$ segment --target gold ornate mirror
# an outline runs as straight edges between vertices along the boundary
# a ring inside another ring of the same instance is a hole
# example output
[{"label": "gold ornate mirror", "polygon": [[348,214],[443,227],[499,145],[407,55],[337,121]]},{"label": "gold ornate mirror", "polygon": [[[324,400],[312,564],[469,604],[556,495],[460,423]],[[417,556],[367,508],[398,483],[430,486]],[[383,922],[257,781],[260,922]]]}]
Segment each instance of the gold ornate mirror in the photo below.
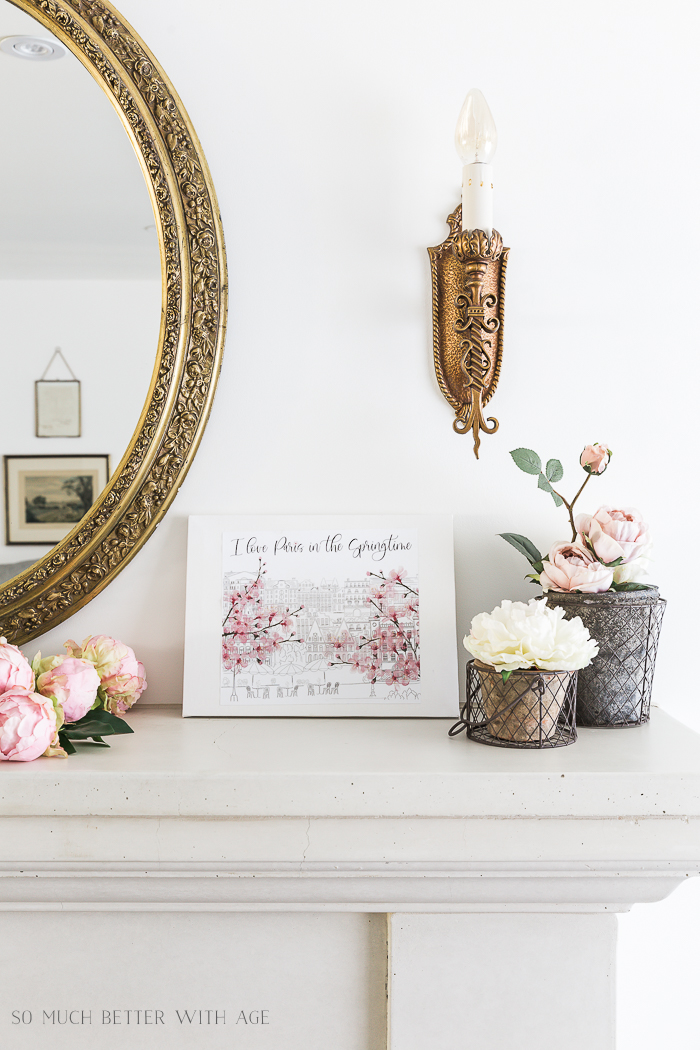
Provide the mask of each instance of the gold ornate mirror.
[{"label": "gold ornate mirror", "polygon": [[[226,272],[224,242],[213,185],[196,135],[172,85],[139,37],[108,3],[84,0],[11,0],[12,7],[36,20],[36,36],[53,43],[58,58],[65,48],[68,60],[75,56],[105,92],[126,130],[145,178],[155,219],[145,223],[138,205],[134,212],[134,228],[155,231],[159,245],[161,280],[160,328],[150,387],[133,436],[104,489],[97,482],[87,498],[75,483],[84,477],[70,479],[76,525],[38,560],[0,586],[0,633],[18,645],[49,630],[78,610],[102,590],[138,551],[169,507],[196,452],[210,410],[221,361],[226,317]],[[0,40],[0,51],[35,59],[44,44],[12,44],[21,36]],[[85,171],[82,192],[86,209],[99,177]],[[0,261],[0,279],[8,277],[7,265],[21,265],[22,253],[10,253],[10,263]],[[32,501],[48,522],[46,496],[37,494]],[[103,387],[105,413],[119,411],[109,400],[109,377]],[[8,482],[11,457],[5,454],[5,486]],[[21,69],[16,57],[0,58],[14,68]],[[92,219],[92,231],[100,231],[101,220]],[[6,347],[6,353],[21,354],[20,347]],[[99,327],[93,332],[96,344],[102,339]],[[7,520],[4,543],[11,542]],[[65,457],[66,436],[59,450]],[[43,438],[37,417],[37,438]],[[153,342],[158,322],[156,305]],[[50,174],[46,194],[51,198]],[[49,429],[56,419],[47,416]],[[96,446],[94,454],[108,451]]]}]

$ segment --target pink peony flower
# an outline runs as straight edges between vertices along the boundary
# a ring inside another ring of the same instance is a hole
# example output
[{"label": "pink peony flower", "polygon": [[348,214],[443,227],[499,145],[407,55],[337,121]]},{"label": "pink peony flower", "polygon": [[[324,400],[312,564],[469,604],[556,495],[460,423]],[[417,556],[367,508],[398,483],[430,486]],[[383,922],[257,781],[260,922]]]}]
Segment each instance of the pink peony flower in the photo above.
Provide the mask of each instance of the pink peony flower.
[{"label": "pink peony flower", "polygon": [[0,639],[0,694],[15,686],[31,691],[34,687],[34,674],[29,663],[17,647],[8,643],[4,637]]},{"label": "pink peony flower", "polygon": [[146,674],[144,665],[136,659],[133,651],[129,649],[128,655],[123,659],[115,673],[102,679],[101,685],[105,692],[106,698],[104,705],[107,710],[115,714],[123,713],[133,706],[147,687]]},{"label": "pink peony flower", "polygon": [[94,665],[101,680],[107,676],[113,674],[129,653],[133,656],[132,650],[122,642],[108,636],[98,635],[85,639],[80,648],[75,642],[70,640],[64,643],[70,657],[87,659]]},{"label": "pink peony flower", "polygon": [[599,561],[609,564],[622,558],[621,564],[625,564],[638,558],[648,546],[650,539],[646,526],[637,510],[602,507],[593,515],[579,515],[574,522],[581,541],[594,552]]},{"label": "pink peony flower", "polygon": [[144,665],[137,660],[132,649],[123,643],[108,636],[98,635],[86,639],[80,648],[72,641],[65,642],[65,646],[71,656],[89,661],[94,665],[100,679],[100,684],[106,695],[104,708],[114,714],[121,714],[128,710],[139,698],[147,687],[146,676]]},{"label": "pink peony flower", "polygon": [[608,466],[612,453],[606,446],[597,443],[595,444],[586,446],[581,454],[580,463],[584,470],[589,474],[598,475],[602,474]]},{"label": "pink peony flower", "polygon": [[57,715],[51,700],[37,693],[15,686],[5,691],[0,697],[0,761],[32,761],[47,752],[55,742],[57,730]]},{"label": "pink peony flower", "polygon": [[55,698],[62,706],[66,722],[74,722],[83,717],[91,708],[96,698],[100,682],[100,677],[93,663],[86,659],[67,657],[62,659],[52,668],[39,675],[37,682],[37,689],[42,695]]},{"label": "pink peony flower", "polygon": [[596,593],[608,590],[613,581],[613,569],[602,565],[586,547],[577,542],[561,542],[553,545],[549,553],[549,560],[544,562],[544,567],[539,579],[540,584],[545,592],[549,590],[566,592],[577,591],[588,593]]}]

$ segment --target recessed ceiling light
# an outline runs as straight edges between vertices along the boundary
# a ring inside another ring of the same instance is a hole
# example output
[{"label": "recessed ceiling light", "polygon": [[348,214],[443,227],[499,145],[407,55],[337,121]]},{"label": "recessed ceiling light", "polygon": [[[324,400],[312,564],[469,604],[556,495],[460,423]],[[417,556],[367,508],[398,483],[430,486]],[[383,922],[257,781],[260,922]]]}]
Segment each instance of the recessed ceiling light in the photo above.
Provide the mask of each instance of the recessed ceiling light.
[{"label": "recessed ceiling light", "polygon": [[58,41],[29,36],[7,36],[0,41],[0,51],[13,56],[33,61],[51,61],[59,59],[65,56],[66,50]]}]

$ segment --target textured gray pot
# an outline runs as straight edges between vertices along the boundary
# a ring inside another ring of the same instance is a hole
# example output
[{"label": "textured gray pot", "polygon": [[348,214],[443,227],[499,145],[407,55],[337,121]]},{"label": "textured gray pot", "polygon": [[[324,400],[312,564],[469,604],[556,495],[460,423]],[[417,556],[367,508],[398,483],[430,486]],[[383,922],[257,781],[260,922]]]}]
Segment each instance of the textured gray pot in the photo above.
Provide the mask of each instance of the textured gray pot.
[{"label": "textured gray pot", "polygon": [[591,594],[546,592],[547,605],[562,607],[568,619],[579,616],[599,646],[599,654],[588,667],[579,671],[577,693],[577,725],[611,727],[643,724],[648,721],[656,654],[665,604],[656,586],[649,586],[643,590],[624,592],[611,591]]}]

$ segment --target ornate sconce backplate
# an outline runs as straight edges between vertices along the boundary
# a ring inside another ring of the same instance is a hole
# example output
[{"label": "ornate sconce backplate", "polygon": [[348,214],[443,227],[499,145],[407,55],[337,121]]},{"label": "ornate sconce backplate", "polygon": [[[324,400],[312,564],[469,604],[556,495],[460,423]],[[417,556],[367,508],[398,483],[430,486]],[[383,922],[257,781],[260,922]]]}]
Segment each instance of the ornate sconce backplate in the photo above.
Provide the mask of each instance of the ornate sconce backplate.
[{"label": "ornate sconce backplate", "polygon": [[503,247],[500,235],[494,230],[489,238],[483,231],[461,232],[461,205],[447,218],[451,233],[441,245],[428,249],[431,260],[434,362],[440,390],[457,415],[452,428],[461,435],[472,431],[476,458],[480,447],[480,432],[495,433],[499,424],[494,417],[484,418],[483,409],[495,392],[500,373],[502,353],[505,274],[509,249]]}]

